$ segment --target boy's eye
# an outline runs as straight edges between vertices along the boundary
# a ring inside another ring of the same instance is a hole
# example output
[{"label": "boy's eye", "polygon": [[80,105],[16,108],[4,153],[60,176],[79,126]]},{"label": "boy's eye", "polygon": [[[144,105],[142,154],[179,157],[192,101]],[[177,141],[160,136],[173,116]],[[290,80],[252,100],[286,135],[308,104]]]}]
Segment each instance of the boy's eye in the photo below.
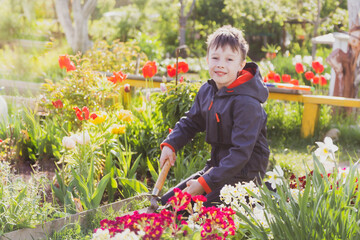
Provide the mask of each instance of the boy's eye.
[{"label": "boy's eye", "polygon": [[228,61],[232,61],[234,60],[229,58]]},{"label": "boy's eye", "polygon": [[213,57],[211,58],[217,60],[219,58],[217,57]]}]

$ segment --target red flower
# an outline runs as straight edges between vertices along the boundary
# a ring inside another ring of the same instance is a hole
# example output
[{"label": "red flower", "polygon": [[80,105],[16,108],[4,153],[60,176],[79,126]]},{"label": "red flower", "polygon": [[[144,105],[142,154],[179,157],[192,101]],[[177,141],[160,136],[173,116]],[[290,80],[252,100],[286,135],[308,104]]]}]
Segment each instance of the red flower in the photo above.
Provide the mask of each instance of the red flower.
[{"label": "red flower", "polygon": [[304,74],[306,79],[310,81],[312,78],[313,80],[314,75],[315,74],[311,71],[308,71]]},{"label": "red flower", "polygon": [[322,74],[320,77],[320,85],[323,86],[327,84],[327,80]]},{"label": "red flower", "polygon": [[67,73],[68,72],[74,70],[76,70],[76,68],[74,64],[70,59],[68,56],[69,55],[60,55],[58,60],[60,68],[63,69],[61,68],[66,68]]},{"label": "red flower", "polygon": [[56,108],[63,108],[63,102],[60,100],[55,100],[57,101],[52,101],[53,106]]},{"label": "red flower", "polygon": [[206,202],[207,200],[207,198],[205,196],[201,195],[195,195],[197,196],[193,196],[192,199],[194,202],[199,202],[197,201]]},{"label": "red flower", "polygon": [[290,82],[291,78],[291,76],[287,74],[283,74],[282,77],[282,81],[286,83],[289,82]]},{"label": "red flower", "polygon": [[268,82],[268,79],[266,75],[263,79],[263,82]]},{"label": "red flower", "polygon": [[182,75],[179,80],[180,83],[183,83],[184,81],[184,77]]},{"label": "red flower", "polygon": [[319,84],[320,80],[320,77],[318,76],[314,76],[313,79],[313,83],[315,84]]},{"label": "red flower", "polygon": [[113,76],[109,77],[108,76],[108,80],[114,83],[114,84],[123,82],[127,77],[127,75],[122,73],[123,72],[119,71],[117,72],[113,72]]},{"label": "red flower", "polygon": [[142,70],[143,72],[144,79],[145,78],[151,78],[157,73],[157,69],[156,62],[154,61],[149,61],[147,62],[146,62]]},{"label": "red flower", "polygon": [[98,117],[96,113],[92,113],[90,116],[90,118],[94,120],[95,119]]},{"label": "red flower", "polygon": [[295,68],[296,72],[300,74],[304,72],[304,69],[302,64],[300,63],[296,63]]},{"label": "red flower", "polygon": [[274,80],[274,78],[275,72],[271,71],[267,74],[267,78],[270,80]]},{"label": "red flower", "polygon": [[75,111],[77,118],[81,121],[85,119],[86,120],[90,119],[89,118],[90,112],[89,114],[89,110],[85,105],[82,109],[81,111],[78,107],[73,107],[73,108]]},{"label": "red flower", "polygon": [[4,142],[2,141],[4,140],[0,139],[0,143]]},{"label": "red flower", "polygon": [[180,73],[184,73],[188,72],[189,68],[188,64],[186,62],[182,61],[178,62],[178,72]]},{"label": "red flower", "polygon": [[314,61],[313,63],[312,61],[312,66],[316,73],[322,73],[324,71],[324,67],[320,62],[316,61]]},{"label": "red flower", "polygon": [[167,68],[167,72],[169,77],[174,77],[176,74],[176,68],[174,67],[171,66],[173,65],[168,65]]},{"label": "red flower", "polygon": [[297,79],[293,79],[288,83],[290,83],[294,85],[299,85],[299,81]]},{"label": "red flower", "polygon": [[279,83],[281,82],[281,79],[279,74],[274,74],[274,82]]}]

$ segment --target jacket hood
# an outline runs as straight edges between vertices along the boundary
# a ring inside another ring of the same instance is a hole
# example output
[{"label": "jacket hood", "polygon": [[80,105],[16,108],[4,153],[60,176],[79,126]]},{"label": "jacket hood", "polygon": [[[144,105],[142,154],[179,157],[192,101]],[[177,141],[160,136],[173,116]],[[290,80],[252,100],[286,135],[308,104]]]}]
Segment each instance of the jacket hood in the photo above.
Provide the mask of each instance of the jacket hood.
[{"label": "jacket hood", "polygon": [[[220,89],[217,93],[218,96],[241,95],[244,95],[252,97],[256,99],[263,104],[267,100],[269,93],[268,89],[262,81],[262,77],[260,73],[259,68],[256,63],[252,62],[248,62],[243,69],[248,72],[253,76],[246,81],[239,81],[239,84],[231,84],[231,88],[227,87]],[[211,79],[207,82],[211,85],[217,89],[215,81]]]}]

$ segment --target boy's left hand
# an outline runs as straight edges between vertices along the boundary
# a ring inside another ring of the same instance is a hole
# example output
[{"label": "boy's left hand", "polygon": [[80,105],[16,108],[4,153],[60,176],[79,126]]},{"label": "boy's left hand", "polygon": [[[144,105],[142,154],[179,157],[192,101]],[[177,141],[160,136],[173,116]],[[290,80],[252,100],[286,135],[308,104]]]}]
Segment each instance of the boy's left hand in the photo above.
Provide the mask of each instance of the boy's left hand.
[{"label": "boy's left hand", "polygon": [[196,180],[190,180],[185,184],[187,185],[187,189],[186,192],[187,192],[193,196],[200,195],[202,195],[205,191],[200,183]]}]

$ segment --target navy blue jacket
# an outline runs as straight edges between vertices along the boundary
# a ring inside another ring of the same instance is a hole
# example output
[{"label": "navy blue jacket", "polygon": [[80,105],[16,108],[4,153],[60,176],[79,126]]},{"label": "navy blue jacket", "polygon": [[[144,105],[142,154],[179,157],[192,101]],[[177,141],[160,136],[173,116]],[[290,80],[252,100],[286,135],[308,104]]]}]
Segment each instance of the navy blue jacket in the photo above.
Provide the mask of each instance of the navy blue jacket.
[{"label": "navy blue jacket", "polygon": [[247,63],[243,69],[251,73],[249,80],[234,87],[234,84],[218,90],[214,81],[210,80],[203,84],[199,90],[193,105],[186,115],[177,122],[173,130],[164,141],[161,145],[169,145],[176,151],[180,149],[194,137],[197,132],[206,131],[206,141],[212,146],[211,157],[207,164],[213,168],[202,177],[210,189],[216,189],[236,180],[243,181],[248,181],[264,177],[267,168],[269,156],[269,150],[266,135],[266,128],[267,116],[261,104],[267,100],[268,96],[268,89],[263,83],[262,79],[258,66],[254,63]]}]

